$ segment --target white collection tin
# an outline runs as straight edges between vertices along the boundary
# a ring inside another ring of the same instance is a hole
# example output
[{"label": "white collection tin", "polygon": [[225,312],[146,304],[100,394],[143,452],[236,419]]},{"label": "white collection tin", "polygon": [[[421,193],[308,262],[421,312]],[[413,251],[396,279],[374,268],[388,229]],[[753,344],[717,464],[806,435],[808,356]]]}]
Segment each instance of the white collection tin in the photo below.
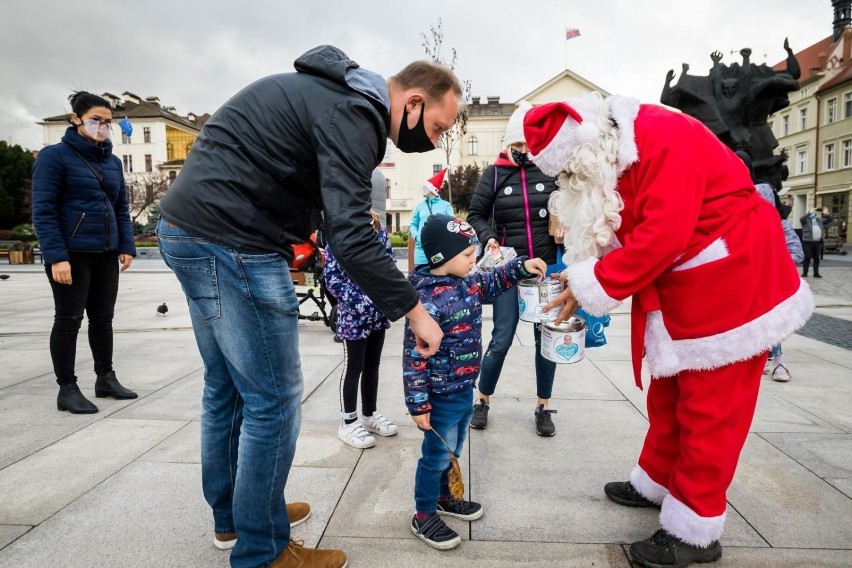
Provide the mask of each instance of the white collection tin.
[{"label": "white collection tin", "polygon": [[547,321],[553,321],[558,313],[558,309],[554,308],[549,313],[540,308],[555,299],[563,290],[562,280],[550,278],[540,281],[536,278],[521,280],[518,284],[519,309],[520,319],[524,321],[536,323]]},{"label": "white collection tin", "polygon": [[540,352],[543,357],[558,364],[575,363],[580,361],[584,358],[586,327],[585,321],[581,317],[574,316],[558,325],[551,323],[541,323],[541,343]]}]

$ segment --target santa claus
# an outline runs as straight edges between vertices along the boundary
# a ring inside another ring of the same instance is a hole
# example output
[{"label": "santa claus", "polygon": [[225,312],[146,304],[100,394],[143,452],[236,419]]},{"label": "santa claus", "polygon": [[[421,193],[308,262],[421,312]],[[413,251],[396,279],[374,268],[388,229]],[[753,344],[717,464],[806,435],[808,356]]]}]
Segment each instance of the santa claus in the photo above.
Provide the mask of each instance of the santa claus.
[{"label": "santa claus", "polygon": [[533,161],[548,175],[558,176],[560,188],[553,208],[566,228],[566,291],[548,307],[564,304],[558,320],[566,319],[580,306],[592,315],[603,315],[632,295],[631,335],[634,376],[639,387],[643,352],[651,379],[647,396],[649,428],[638,462],[626,482],[606,483],[605,493],[615,503],[635,507],[660,507],[660,529],[649,539],[631,544],[633,561],[643,566],[681,566],[720,559],[728,489],[751,423],[768,349],[804,324],[814,309],[812,294],[789,257],[775,210],[756,193],[745,165],[702,124],[686,115],[617,95],[605,99],[595,92],[583,98],[539,105],[525,115],[524,130]]}]

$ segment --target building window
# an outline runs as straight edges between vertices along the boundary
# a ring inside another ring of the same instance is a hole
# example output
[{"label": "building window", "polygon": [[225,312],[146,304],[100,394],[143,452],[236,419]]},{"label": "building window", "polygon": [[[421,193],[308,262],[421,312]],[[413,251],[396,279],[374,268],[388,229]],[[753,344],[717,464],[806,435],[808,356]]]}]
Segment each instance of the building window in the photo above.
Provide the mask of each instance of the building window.
[{"label": "building window", "polygon": [[168,174],[169,181],[169,185],[171,185],[174,181],[176,179],[177,173],[175,170],[170,170]]},{"label": "building window", "polygon": [[468,155],[474,156],[478,154],[478,140],[475,136],[471,136],[468,141]]},{"label": "building window", "polygon": [[825,165],[825,170],[831,170],[835,169],[835,147],[834,143],[829,143],[824,145]]},{"label": "building window", "polygon": [[123,155],[123,164],[124,172],[133,172],[132,156],[130,155]]},{"label": "building window", "polygon": [[831,124],[837,120],[837,97],[830,99],[826,102],[826,124]]},{"label": "building window", "polygon": [[385,179],[385,180],[386,199],[391,197],[391,180],[389,179]]},{"label": "building window", "polygon": [[842,164],[844,168],[848,167],[852,167],[852,139],[847,139],[842,141],[841,145],[842,157]]},{"label": "building window", "polygon": [[799,150],[797,153],[797,174],[804,174],[807,169],[807,150]]},{"label": "building window", "polygon": [[131,144],[131,136],[122,133],[122,144]]},{"label": "building window", "polygon": [[186,153],[188,156],[190,149],[191,151],[192,143],[192,142],[186,144]]},{"label": "building window", "polygon": [[143,130],[143,139],[145,144],[151,143],[151,134],[150,127],[144,127]]},{"label": "building window", "polygon": [[789,135],[789,115],[785,115],[781,117],[781,136],[783,137]]},{"label": "building window", "polygon": [[433,175],[437,174],[444,169],[443,165],[441,164],[433,164]]},{"label": "building window", "polygon": [[170,142],[166,144],[167,154],[167,161],[171,161],[174,160],[174,148],[173,144]]},{"label": "building window", "polygon": [[400,213],[398,212],[396,213],[395,214],[395,231],[398,232],[400,231]]},{"label": "building window", "polygon": [[152,155],[145,155],[145,171],[148,172],[152,172],[153,170],[152,159]]},{"label": "building window", "polygon": [[808,109],[803,107],[800,111],[800,131],[805,131],[808,127]]},{"label": "building window", "polygon": [[844,107],[845,109],[844,118],[852,118],[852,92],[844,94]]}]

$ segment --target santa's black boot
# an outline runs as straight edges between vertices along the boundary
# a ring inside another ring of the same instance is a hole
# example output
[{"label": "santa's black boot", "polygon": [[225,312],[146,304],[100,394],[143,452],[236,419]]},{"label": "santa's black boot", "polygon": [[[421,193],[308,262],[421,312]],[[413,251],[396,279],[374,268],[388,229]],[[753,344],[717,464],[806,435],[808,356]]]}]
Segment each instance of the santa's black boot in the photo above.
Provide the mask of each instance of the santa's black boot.
[{"label": "santa's black boot", "polygon": [[722,548],[718,540],[713,542],[707,547],[700,547],[688,544],[665,530],[660,528],[651,538],[633,543],[630,548],[631,557],[636,564],[648,568],[684,568],[694,563],[703,563],[716,561],[722,557]]}]

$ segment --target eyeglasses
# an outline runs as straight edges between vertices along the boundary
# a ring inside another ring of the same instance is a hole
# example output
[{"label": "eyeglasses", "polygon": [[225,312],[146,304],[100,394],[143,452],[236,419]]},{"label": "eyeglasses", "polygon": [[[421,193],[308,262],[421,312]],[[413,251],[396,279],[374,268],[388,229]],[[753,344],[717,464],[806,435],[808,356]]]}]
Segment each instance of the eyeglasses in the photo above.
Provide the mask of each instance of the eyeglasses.
[{"label": "eyeglasses", "polygon": [[107,120],[90,119],[83,121],[83,125],[87,127],[92,127],[96,126],[100,129],[104,127],[108,128],[111,126],[112,120]]}]

